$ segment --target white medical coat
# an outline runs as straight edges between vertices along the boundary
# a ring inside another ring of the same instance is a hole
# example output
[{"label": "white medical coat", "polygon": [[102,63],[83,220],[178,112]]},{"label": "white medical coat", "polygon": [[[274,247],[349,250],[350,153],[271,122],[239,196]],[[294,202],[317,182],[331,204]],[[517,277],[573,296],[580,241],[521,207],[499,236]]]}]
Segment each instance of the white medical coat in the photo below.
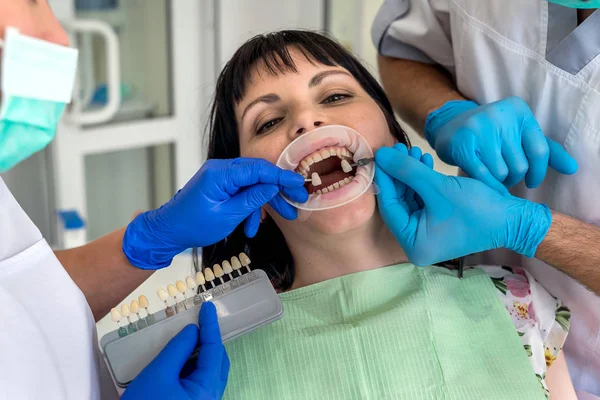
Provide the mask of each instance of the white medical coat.
[{"label": "white medical coat", "polygon": [[15,200],[0,177],[0,306],[0,399],[72,399],[77,400],[106,398],[115,393],[108,380],[106,396],[100,396],[99,357],[94,319],[84,296],[61,265],[39,231]]},{"label": "white medical coat", "polygon": [[[535,190],[528,190],[522,182],[512,190],[513,194],[546,204],[552,209],[566,213],[585,221],[600,225],[600,71],[600,10],[594,13],[578,27],[576,11],[541,0],[385,0],[372,27],[373,40],[381,55],[441,65],[452,75],[461,93],[481,105],[512,96],[520,96],[529,104],[545,134],[563,145],[579,164],[579,169],[575,176],[564,176],[550,169],[543,184]],[[537,280],[554,295],[562,299],[572,310],[571,327],[565,350],[574,385],[579,390],[600,395],[600,298],[560,272],[535,259],[526,259],[513,253],[497,251],[478,261],[501,265],[526,265]]]}]

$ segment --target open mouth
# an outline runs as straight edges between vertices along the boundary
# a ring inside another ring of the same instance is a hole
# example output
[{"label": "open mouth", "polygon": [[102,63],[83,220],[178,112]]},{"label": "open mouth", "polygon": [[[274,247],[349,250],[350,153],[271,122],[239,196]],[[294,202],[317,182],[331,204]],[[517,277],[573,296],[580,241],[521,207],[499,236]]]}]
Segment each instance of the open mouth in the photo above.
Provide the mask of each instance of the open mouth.
[{"label": "open mouth", "polygon": [[329,146],[320,149],[303,158],[298,165],[295,171],[312,181],[304,183],[309,194],[324,194],[334,191],[343,187],[352,181],[356,174],[356,167],[350,166],[353,162],[353,154],[346,147],[338,146]]}]

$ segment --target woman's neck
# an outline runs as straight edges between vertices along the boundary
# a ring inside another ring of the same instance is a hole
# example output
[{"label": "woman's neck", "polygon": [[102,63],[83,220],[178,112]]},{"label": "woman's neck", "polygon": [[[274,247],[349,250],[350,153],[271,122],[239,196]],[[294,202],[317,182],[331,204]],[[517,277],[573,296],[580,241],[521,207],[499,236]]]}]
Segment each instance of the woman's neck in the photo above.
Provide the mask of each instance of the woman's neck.
[{"label": "woman's neck", "polygon": [[377,213],[369,223],[351,232],[336,236],[303,235],[287,241],[295,263],[295,278],[291,289],[294,289],[352,273],[383,267],[408,261],[404,252],[384,223]]}]

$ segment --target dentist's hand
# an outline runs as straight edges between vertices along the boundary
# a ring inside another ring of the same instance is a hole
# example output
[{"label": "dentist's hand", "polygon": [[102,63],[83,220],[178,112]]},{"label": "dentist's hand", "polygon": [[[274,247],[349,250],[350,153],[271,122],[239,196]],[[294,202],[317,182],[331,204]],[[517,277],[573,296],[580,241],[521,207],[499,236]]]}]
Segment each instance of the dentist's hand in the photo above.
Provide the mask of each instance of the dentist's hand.
[{"label": "dentist's hand", "polygon": [[393,148],[382,148],[377,151],[375,180],[381,191],[377,197],[380,212],[386,224],[405,251],[410,261],[416,265],[425,266],[486,250],[504,247],[531,258],[550,227],[552,216],[548,207],[506,194],[501,194],[478,180],[469,178],[445,176],[432,170],[428,165],[409,155],[405,145],[397,145]]},{"label": "dentist's hand", "polygon": [[[218,400],[222,398],[227,382],[230,365],[229,360],[222,342],[215,307],[212,303],[208,302],[202,305],[199,316],[199,329],[194,325],[188,325],[168,343],[158,356],[131,382],[121,398],[125,400],[134,399],[149,399]],[[199,339],[200,345],[195,368],[184,377],[180,375],[186,362],[197,346]]]},{"label": "dentist's hand", "polygon": [[256,233],[260,224],[260,209],[267,203],[285,219],[295,219],[298,211],[279,196],[280,191],[294,201],[305,202],[309,195],[304,187],[304,178],[295,172],[282,169],[262,159],[238,158],[208,160],[189,182],[168,202],[158,209],[139,214],[129,225],[123,239],[123,251],[132,264],[143,269],[158,269],[170,265],[173,257],[186,249],[214,244],[228,236],[243,221],[246,236],[253,237]]},{"label": "dentist's hand", "polygon": [[425,136],[442,161],[459,167],[471,177],[479,180],[502,193],[507,193],[507,188],[519,183],[524,177],[526,186],[530,188],[538,187],[544,180],[548,166],[563,174],[574,174],[577,169],[577,163],[564,149],[560,144],[544,136],[543,132],[527,104],[517,96],[480,106],[470,101],[449,101],[440,108],[430,113],[425,124]]}]

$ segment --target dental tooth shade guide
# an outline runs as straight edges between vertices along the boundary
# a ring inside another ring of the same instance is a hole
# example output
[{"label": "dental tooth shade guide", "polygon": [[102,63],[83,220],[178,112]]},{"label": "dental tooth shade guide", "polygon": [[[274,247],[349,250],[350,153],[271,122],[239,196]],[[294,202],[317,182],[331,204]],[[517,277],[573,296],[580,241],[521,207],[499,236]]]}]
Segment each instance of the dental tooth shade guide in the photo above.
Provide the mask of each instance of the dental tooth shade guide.
[{"label": "dental tooth shade guide", "polygon": [[[121,387],[126,387],[158,354],[168,342],[188,324],[198,324],[198,313],[203,302],[210,301],[216,306],[221,335],[223,342],[228,341],[280,319],[283,315],[283,308],[280,300],[265,272],[260,269],[250,270],[251,261],[246,254],[242,253],[216,268],[217,274],[224,273],[219,279],[223,279],[224,283],[216,285],[214,268],[205,268],[205,274],[198,272],[194,280],[191,276],[184,279],[188,289],[192,291],[193,297],[187,297],[188,309],[175,313],[175,307],[168,304],[169,295],[183,288],[183,282],[168,286],[169,292],[162,288],[156,292],[166,308],[152,314],[147,312],[148,300],[143,295],[138,298],[137,307],[146,309],[148,325],[133,332],[129,332],[119,323],[126,318],[118,308],[111,310],[111,319],[118,324],[118,329],[106,334],[101,338],[100,346],[116,384]],[[128,316],[132,308],[137,309],[134,302],[134,308],[124,304],[121,308]],[[213,286],[207,290],[204,286],[208,274]],[[201,293],[194,294],[194,287]],[[150,323],[150,316],[156,322]],[[190,358],[195,359],[197,351]],[[166,310],[172,309],[172,315]]]}]

